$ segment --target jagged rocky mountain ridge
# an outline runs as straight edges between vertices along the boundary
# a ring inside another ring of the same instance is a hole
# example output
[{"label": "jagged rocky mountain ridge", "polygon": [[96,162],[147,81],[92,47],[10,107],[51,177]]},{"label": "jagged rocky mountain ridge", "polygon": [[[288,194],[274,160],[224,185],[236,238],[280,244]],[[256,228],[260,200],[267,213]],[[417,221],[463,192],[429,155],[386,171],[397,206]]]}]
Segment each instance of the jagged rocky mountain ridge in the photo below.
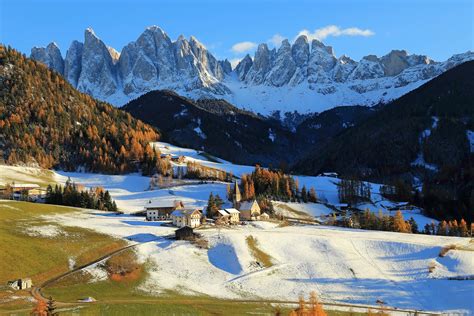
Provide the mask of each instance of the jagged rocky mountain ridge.
[{"label": "jagged rocky mountain ridge", "polygon": [[306,36],[299,36],[292,45],[285,39],[279,48],[270,49],[266,44],[260,44],[253,59],[247,54],[233,70],[228,60],[218,61],[194,36],[187,39],[181,36],[173,42],[160,27],[153,26],[146,29],[137,40],[126,45],[119,53],[99,39],[90,28],[86,29],[84,43],[73,41],[63,60],[59,47],[53,43],[44,48],[33,47],[31,54],[32,58],[42,62],[63,75],[76,88],[97,98],[117,105],[121,105],[149,91],[160,89],[168,89],[190,98],[219,98],[224,99],[240,107],[267,115],[275,111],[297,111],[301,113],[319,112],[340,105],[370,105],[387,102],[409,92],[430,79],[463,62],[474,59],[474,52],[455,55],[444,62],[436,62],[423,55],[410,55],[404,50],[394,50],[382,57],[370,55],[357,62],[344,55],[337,58],[332,48],[316,40],[309,42]]}]

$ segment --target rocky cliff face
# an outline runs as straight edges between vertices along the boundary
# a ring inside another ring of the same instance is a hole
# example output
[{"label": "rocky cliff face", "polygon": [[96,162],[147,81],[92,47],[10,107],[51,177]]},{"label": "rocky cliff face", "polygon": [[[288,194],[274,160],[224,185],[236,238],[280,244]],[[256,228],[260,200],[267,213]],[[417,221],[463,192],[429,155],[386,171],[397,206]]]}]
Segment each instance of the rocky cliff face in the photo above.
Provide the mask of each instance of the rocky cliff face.
[{"label": "rocky cliff face", "polygon": [[64,61],[61,55],[60,50],[56,43],[52,42],[46,48],[42,47],[36,47],[32,48],[31,53],[31,58],[32,58],[45,64],[51,69],[59,73],[64,74]]},{"label": "rocky cliff face", "polygon": [[271,49],[265,44],[259,44],[253,59],[247,54],[233,70],[228,60],[218,61],[194,36],[187,39],[181,36],[173,42],[160,27],[153,26],[148,28],[134,41],[125,46],[120,53],[104,44],[91,29],[86,29],[84,43],[73,41],[63,61],[58,45],[51,43],[45,48],[33,48],[30,56],[64,75],[74,87],[95,97],[119,105],[146,92],[159,89],[169,89],[191,98],[223,98],[239,106],[264,114],[269,114],[275,111],[298,111],[302,113],[317,112],[339,105],[370,105],[392,100],[414,89],[430,79],[463,62],[474,59],[474,53],[470,52],[454,56],[445,62],[438,63],[423,55],[410,55],[404,50],[394,50],[382,57],[367,55],[359,63],[344,55],[337,58],[332,47],[315,40],[310,42],[306,36],[299,36],[292,45],[288,40],[283,41],[278,49]]},{"label": "rocky cliff face", "polygon": [[83,48],[81,71],[78,80],[77,89],[84,92],[95,96],[100,99],[103,99],[112,94],[119,88],[117,75],[112,56],[107,46],[94,34],[93,30],[89,28],[85,32],[85,40]]}]

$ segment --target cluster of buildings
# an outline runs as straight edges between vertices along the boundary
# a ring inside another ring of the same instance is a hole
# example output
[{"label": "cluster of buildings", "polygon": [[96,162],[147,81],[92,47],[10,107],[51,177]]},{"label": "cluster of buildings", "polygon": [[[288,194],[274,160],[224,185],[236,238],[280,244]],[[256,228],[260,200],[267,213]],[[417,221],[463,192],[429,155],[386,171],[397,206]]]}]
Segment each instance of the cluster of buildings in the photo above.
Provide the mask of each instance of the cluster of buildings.
[{"label": "cluster of buildings", "polygon": [[[172,224],[178,227],[183,227],[187,226],[193,228],[199,227],[205,219],[201,210],[194,208],[185,208],[183,203],[180,201],[175,201],[171,204],[153,204],[150,200],[149,205],[145,206],[146,219],[149,221],[171,220]],[[207,219],[207,221],[213,221],[217,224],[226,225],[235,225],[244,221],[267,220],[271,217],[266,213],[262,212],[256,200],[246,201],[241,201],[241,196],[238,185],[235,185],[233,194],[234,198],[234,208],[229,208],[219,209],[213,217],[212,219]]]},{"label": "cluster of buildings", "polygon": [[176,163],[180,164],[185,163],[186,159],[186,157],[182,155],[175,155],[167,153],[164,153],[160,155],[161,160],[162,159],[167,159]]},{"label": "cluster of buildings", "polygon": [[4,186],[0,186],[0,195],[2,198],[18,200],[35,201],[41,201],[45,199],[46,195],[46,189],[42,188],[37,184],[19,183],[13,182]]}]

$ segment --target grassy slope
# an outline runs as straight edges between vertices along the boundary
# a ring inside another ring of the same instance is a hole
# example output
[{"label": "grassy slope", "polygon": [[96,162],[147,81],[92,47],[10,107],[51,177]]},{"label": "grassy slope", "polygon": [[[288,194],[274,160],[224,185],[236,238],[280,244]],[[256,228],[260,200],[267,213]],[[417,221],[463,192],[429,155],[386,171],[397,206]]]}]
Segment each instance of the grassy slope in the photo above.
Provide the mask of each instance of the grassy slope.
[{"label": "grassy slope", "polygon": [[55,174],[53,170],[34,168],[27,168],[8,166],[4,165],[0,165],[0,186],[3,185],[14,182],[18,184],[23,183],[29,183],[38,184],[40,187],[45,188],[50,184],[52,185],[56,184]]},{"label": "grassy slope", "polygon": [[[27,277],[32,278],[34,284],[39,284],[52,277],[68,271],[69,267],[68,259],[73,257],[77,265],[91,261],[101,255],[125,245],[125,241],[117,239],[85,229],[70,227],[59,227],[65,234],[55,237],[31,236],[25,233],[25,228],[33,226],[54,225],[41,218],[41,215],[49,215],[59,213],[65,213],[77,211],[77,209],[60,206],[0,200],[0,243],[1,247],[0,258],[0,284],[5,285],[8,280]],[[14,307],[26,302],[22,300],[1,304],[0,310]],[[8,289],[0,289],[0,297],[9,297]],[[17,296],[26,294],[21,292],[13,293]]]},{"label": "grassy slope", "polygon": [[246,239],[247,244],[254,258],[259,262],[266,268],[273,266],[272,260],[271,256],[266,253],[259,248],[257,239],[251,235],[248,235]]},{"label": "grassy slope", "polygon": [[[87,278],[83,278],[79,275],[71,275],[43,291],[47,296],[52,295],[57,301],[74,303],[79,299],[91,296],[96,299],[97,303],[86,305],[81,310],[81,315],[111,314],[116,315],[167,315],[171,314],[180,315],[227,315],[231,310],[233,315],[243,315],[257,312],[261,314],[272,314],[274,308],[267,303],[243,303],[217,299],[206,296],[186,296],[173,292],[165,292],[161,297],[151,296],[137,288],[147,278],[146,270],[138,279],[132,280],[116,281],[108,280],[91,283],[87,283]],[[60,315],[68,315],[68,311]],[[75,313],[71,311],[71,315]]]},{"label": "grassy slope", "polygon": [[[19,277],[31,277],[35,285],[68,270],[68,258],[75,257],[77,264],[87,262],[112,249],[124,245],[123,241],[85,229],[69,227],[59,227],[68,235],[63,235],[53,238],[33,237],[22,232],[22,228],[30,226],[53,225],[39,216],[77,211],[77,209],[59,206],[0,200],[0,243],[2,247],[0,254],[0,284],[5,284],[7,280]],[[207,297],[187,297],[168,292],[164,297],[151,297],[135,289],[147,275],[143,272],[139,279],[118,282],[109,280],[92,283],[82,280],[75,275],[71,276],[44,290],[46,295],[52,295],[57,301],[76,302],[80,298],[91,296],[97,299],[100,304],[85,305],[81,309],[81,315],[111,314],[118,315],[143,314],[167,314],[171,313],[201,315],[222,315],[231,309],[237,315],[258,311],[264,313],[271,313],[274,308],[265,303],[245,304],[215,299]],[[23,310],[18,313],[27,315],[32,304],[24,300],[17,300],[0,304],[0,314],[14,310]],[[0,298],[7,298],[12,295],[24,297],[29,297],[27,291],[11,292],[7,289],[0,289]],[[71,311],[61,312],[61,315],[73,314],[75,312]]]}]

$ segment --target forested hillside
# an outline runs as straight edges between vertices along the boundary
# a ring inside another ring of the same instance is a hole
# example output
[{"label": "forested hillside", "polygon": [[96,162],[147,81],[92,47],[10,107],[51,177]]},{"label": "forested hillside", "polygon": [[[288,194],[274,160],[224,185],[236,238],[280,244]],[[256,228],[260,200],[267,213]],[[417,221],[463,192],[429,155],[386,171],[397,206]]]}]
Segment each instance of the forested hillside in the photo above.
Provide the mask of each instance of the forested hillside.
[{"label": "forested hillside", "polygon": [[163,139],[178,145],[202,150],[224,159],[245,164],[261,163],[265,165],[279,166],[283,162],[287,162],[297,155],[297,140],[294,134],[284,128],[277,122],[271,121],[252,113],[237,108],[222,100],[204,100],[194,101],[178,95],[170,91],[153,91],[145,94],[125,105],[122,109],[145,122],[158,128],[163,134]]},{"label": "forested hillside", "polygon": [[338,107],[309,117],[291,131],[279,120],[258,115],[238,108],[223,100],[209,99],[201,99],[196,101],[180,96],[173,92],[164,90],[149,92],[125,105],[123,109],[134,116],[158,128],[163,134],[163,139],[178,145],[203,150],[216,156],[236,163],[252,165],[258,163],[266,166],[283,167],[296,161],[310,149],[324,142],[345,129],[356,124],[375,112],[371,108],[359,106]]},{"label": "forested hillside", "polygon": [[10,164],[24,163],[37,164],[45,168],[57,167],[67,170],[82,168],[89,171],[112,173],[123,173],[137,170],[141,162],[146,159],[151,150],[147,142],[159,140],[159,134],[155,129],[126,113],[76,90],[56,72],[50,70],[42,64],[27,58],[15,50],[0,45],[0,157]]},{"label": "forested hillside", "polygon": [[387,105],[363,122],[343,132],[322,148],[315,148],[311,154],[297,164],[294,169],[299,172],[314,174],[324,171],[336,171],[345,176],[375,180],[391,184],[403,181],[412,193],[411,184],[418,185],[420,191],[412,196],[413,202],[426,208],[430,215],[440,218],[453,217],[474,220],[474,161],[469,136],[474,127],[474,62],[467,62],[450,70],[397,100]]}]

